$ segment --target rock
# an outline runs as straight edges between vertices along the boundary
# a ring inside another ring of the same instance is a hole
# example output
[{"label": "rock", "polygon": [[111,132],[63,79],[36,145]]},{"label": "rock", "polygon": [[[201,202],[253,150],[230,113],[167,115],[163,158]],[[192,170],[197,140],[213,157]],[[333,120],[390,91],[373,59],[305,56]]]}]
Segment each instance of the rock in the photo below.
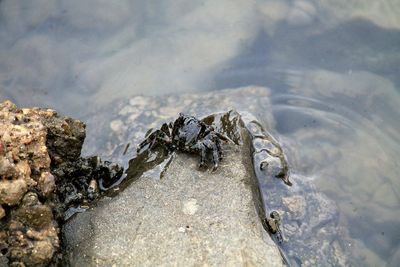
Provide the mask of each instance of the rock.
[{"label": "rock", "polygon": [[[81,203],[68,203],[65,199],[81,194],[81,201],[88,199],[89,181],[102,179],[109,182],[110,175],[118,175],[118,166],[96,159],[95,163],[90,159],[80,159],[80,154],[85,135],[85,126],[82,122],[66,117],[60,117],[54,110],[37,108],[25,109],[20,109],[8,100],[0,104],[0,234],[0,265],[23,266],[45,266],[51,263],[57,264],[60,243],[59,236],[59,224],[64,220],[64,211],[72,205]],[[92,192],[89,201],[95,199],[100,194]],[[65,188],[71,188],[76,191],[72,193]],[[73,177],[65,175],[73,173]]]},{"label": "rock", "polygon": [[23,223],[26,227],[38,230],[45,228],[51,224],[53,220],[52,212],[50,207],[46,205],[41,204],[36,193],[30,192],[25,195],[23,199],[22,204],[16,209],[12,211],[12,217],[13,219]]},{"label": "rock", "polygon": [[54,192],[55,188],[55,179],[53,175],[49,172],[43,172],[40,177],[38,183],[38,188],[39,188],[42,195],[42,196],[47,197],[51,195]]},{"label": "rock", "polygon": [[71,162],[77,160],[80,156],[82,147],[85,137],[86,133],[85,129],[86,125],[80,121],[71,119],[67,117],[50,116],[43,119],[44,123],[47,129],[48,129],[46,142],[49,149],[49,154],[52,159],[52,164],[59,164],[63,162]]},{"label": "rock", "polygon": [[[180,112],[201,118],[207,115],[234,108],[250,122],[255,119],[264,125],[271,126],[274,121],[269,117],[256,118],[253,114],[258,114],[261,106],[264,114],[270,114],[269,91],[265,88],[250,87],[196,95],[175,95],[160,97],[144,97],[140,96],[117,102],[103,110],[90,115],[87,120],[88,126],[88,133],[84,148],[85,154],[93,154],[94,150],[111,160],[130,167],[127,172],[131,180],[136,180],[130,185],[123,184],[114,190],[123,191],[113,199],[103,199],[96,208],[88,212],[76,214],[66,224],[63,232],[72,266],[86,265],[125,265],[158,264],[168,262],[195,264],[225,264],[282,265],[282,258],[279,254],[277,248],[261,226],[261,221],[254,209],[259,210],[257,192],[251,179],[253,172],[251,161],[249,141],[243,142],[243,135],[234,130],[244,126],[239,115],[227,116],[224,129],[220,129],[243,146],[228,145],[224,148],[225,158],[216,173],[200,172],[197,168],[198,158],[179,153],[170,164],[168,159],[158,161],[160,165],[144,171],[142,166],[148,164],[141,159],[131,160],[136,157],[136,145],[141,142],[149,129],[159,127],[162,123],[174,120]],[[269,147],[272,152],[275,145],[268,142]],[[184,263],[185,257],[192,261]],[[189,240],[181,241],[189,235]],[[206,119],[212,122],[213,116]],[[251,189],[255,190],[253,199]],[[283,181],[273,179],[279,183]]]},{"label": "rock", "polygon": [[[0,104],[0,202],[3,206],[2,209],[0,229],[1,243],[0,241],[1,262],[13,265],[43,266],[49,263],[59,247],[58,226],[53,217],[51,206],[47,203],[41,203],[35,191],[42,195],[48,195],[52,192],[43,192],[47,187],[37,186],[42,177],[50,175],[50,158],[47,151],[46,142],[47,129],[42,120],[44,117],[53,116],[55,112],[45,109],[20,109],[8,100]],[[29,234],[34,231],[35,235]]]},{"label": "rock", "polygon": [[61,160],[66,161],[75,160],[79,157],[85,135],[85,127],[83,123],[66,117],[59,117],[54,110],[34,108],[30,109],[20,109],[8,100],[0,104],[0,153],[0,174],[3,179],[0,182],[0,204],[16,205],[27,191],[34,188],[39,190],[39,194],[44,196],[49,195],[54,188],[54,178],[50,173],[50,163],[57,164]]},{"label": "rock", "polygon": [[39,201],[38,193],[44,197],[52,198],[55,186],[54,178],[50,172],[50,157],[48,153],[47,139],[48,128],[46,122],[57,115],[54,111],[47,109],[20,109],[8,100],[0,104],[0,193],[1,215],[0,234],[2,238],[0,243],[1,261],[13,265],[43,266],[49,263],[59,247],[59,227],[53,216],[52,209],[53,204],[44,198],[45,203]]},{"label": "rock", "polygon": [[13,264],[22,263],[28,266],[44,266],[48,264],[59,247],[59,239],[58,235],[59,229],[57,224],[54,219],[50,206],[44,205],[38,200],[38,196],[34,193],[27,193],[22,200],[22,205],[16,209],[11,211],[11,217],[10,215],[8,246],[9,246],[8,257]]},{"label": "rock", "polygon": [[[256,212],[253,196],[255,182],[252,174],[249,144],[249,137],[244,136],[243,145],[224,144],[224,158],[216,172],[198,170],[198,157],[182,153],[176,153],[160,180],[151,173],[145,173],[114,198],[102,199],[95,208],[83,214],[77,214],[63,226],[64,237],[66,248],[71,266],[157,266],[166,264],[192,266],[196,265],[233,266],[249,265],[254,266],[283,266],[283,261],[277,247],[266,233]],[[131,168],[135,167],[136,161],[131,161]],[[242,127],[242,137],[247,134]],[[241,126],[236,124],[236,128]]]},{"label": "rock", "polygon": [[10,206],[18,204],[21,199],[26,192],[27,190],[27,185],[25,181],[21,179],[11,181],[5,180],[0,181],[0,204],[6,204]]}]

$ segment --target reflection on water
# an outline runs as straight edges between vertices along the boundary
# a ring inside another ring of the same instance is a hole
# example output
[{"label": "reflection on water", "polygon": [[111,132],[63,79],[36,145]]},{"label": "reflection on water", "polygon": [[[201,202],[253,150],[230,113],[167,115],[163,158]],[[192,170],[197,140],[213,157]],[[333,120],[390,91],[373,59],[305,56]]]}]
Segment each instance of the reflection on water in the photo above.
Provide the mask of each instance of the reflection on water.
[{"label": "reflection on water", "polygon": [[400,207],[400,182],[396,175],[400,160],[399,112],[400,100],[400,0],[378,1],[339,0],[307,1],[271,0],[250,2],[245,0],[199,1],[194,2],[178,1],[97,1],[1,0],[0,5],[0,98],[10,98],[21,106],[42,105],[51,106],[66,114],[82,117],[96,106],[103,105],[115,98],[139,94],[160,94],[211,90],[248,85],[260,85],[272,88],[272,100],[279,139],[284,145],[293,172],[305,177],[314,177],[315,187],[334,201],[339,210],[339,225],[348,229],[351,245],[348,250],[355,265],[379,266],[384,264],[395,266],[400,260],[400,219],[396,216]]}]

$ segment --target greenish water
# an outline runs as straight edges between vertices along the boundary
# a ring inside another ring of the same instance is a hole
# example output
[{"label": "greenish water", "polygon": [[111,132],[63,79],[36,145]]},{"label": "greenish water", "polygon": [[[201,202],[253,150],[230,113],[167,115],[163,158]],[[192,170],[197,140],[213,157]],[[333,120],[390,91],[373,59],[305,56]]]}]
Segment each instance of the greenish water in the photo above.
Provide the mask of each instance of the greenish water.
[{"label": "greenish water", "polygon": [[349,239],[345,245],[355,266],[397,266],[400,261],[400,180],[398,176],[400,157],[400,18],[400,1],[341,0],[305,1],[227,1],[115,1],[14,1],[0,0],[0,98],[9,98],[21,106],[50,106],[65,114],[82,118],[92,110],[105,105],[115,99],[139,94],[150,95],[216,90],[251,85],[271,87],[276,136],[284,147],[293,173],[311,180],[317,191],[323,192],[337,205],[340,226],[347,231]]}]

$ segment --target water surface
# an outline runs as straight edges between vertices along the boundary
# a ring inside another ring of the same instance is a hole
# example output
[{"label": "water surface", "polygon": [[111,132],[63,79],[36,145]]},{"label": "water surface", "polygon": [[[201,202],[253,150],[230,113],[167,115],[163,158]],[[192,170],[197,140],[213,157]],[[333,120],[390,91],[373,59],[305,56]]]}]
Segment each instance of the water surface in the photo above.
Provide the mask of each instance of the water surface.
[{"label": "water surface", "polygon": [[345,0],[329,1],[287,1],[208,0],[192,2],[180,1],[55,1],[1,0],[0,5],[0,98],[8,98],[22,106],[49,106],[69,115],[82,118],[92,110],[115,99],[139,94],[150,95],[216,90],[251,85],[271,87],[276,137],[283,145],[293,172],[311,179],[319,191],[327,195],[338,206],[341,227],[347,229],[349,237],[348,250],[352,256],[352,264],[360,266],[396,266],[400,260],[400,180],[398,176],[400,157],[400,15],[400,1]]}]

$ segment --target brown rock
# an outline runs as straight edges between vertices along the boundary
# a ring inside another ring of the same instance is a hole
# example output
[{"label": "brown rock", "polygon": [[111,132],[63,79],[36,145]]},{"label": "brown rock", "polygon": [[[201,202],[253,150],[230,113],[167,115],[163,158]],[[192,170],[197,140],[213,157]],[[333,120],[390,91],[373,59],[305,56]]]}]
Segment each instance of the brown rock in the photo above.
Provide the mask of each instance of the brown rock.
[{"label": "brown rock", "polygon": [[[10,266],[44,266],[48,264],[59,247],[59,227],[54,219],[52,209],[56,204],[52,203],[52,196],[56,187],[55,178],[50,171],[51,160],[49,149],[54,157],[54,163],[79,157],[85,134],[84,123],[64,117],[59,117],[54,110],[37,108],[27,109],[19,109],[10,101],[0,102],[0,218],[6,218],[0,226],[0,252],[5,255],[0,255],[0,267],[4,261]],[[38,195],[51,201],[40,203]],[[5,205],[9,206],[10,212],[5,212]]]},{"label": "brown rock", "polygon": [[6,204],[10,206],[18,204],[23,196],[27,190],[27,185],[25,181],[21,179],[17,179],[19,180],[1,180],[0,183],[0,204]]},{"label": "brown rock", "polygon": [[12,264],[24,264],[28,266],[44,266],[50,262],[54,254],[59,248],[58,228],[53,218],[51,207],[41,204],[36,193],[28,192],[24,197],[19,208],[11,210],[11,221],[9,225],[9,234],[8,245],[10,250],[9,255]]},{"label": "brown rock", "polygon": [[40,190],[42,196],[48,197],[48,196],[54,192],[55,188],[55,179],[53,175],[49,172],[43,172],[40,177],[38,182],[38,186]]},{"label": "brown rock", "polygon": [[52,223],[53,217],[52,212],[50,207],[46,205],[42,205],[37,199],[37,195],[34,193],[29,193],[24,196],[23,203],[17,210],[13,211],[13,217],[21,222],[28,227],[38,230],[42,229],[46,227]]},{"label": "brown rock", "polygon": [[54,247],[50,241],[39,241],[35,242],[30,254],[26,257],[25,262],[28,266],[33,266],[38,265],[43,266],[44,264],[42,263],[48,263],[51,259],[55,251]]}]

